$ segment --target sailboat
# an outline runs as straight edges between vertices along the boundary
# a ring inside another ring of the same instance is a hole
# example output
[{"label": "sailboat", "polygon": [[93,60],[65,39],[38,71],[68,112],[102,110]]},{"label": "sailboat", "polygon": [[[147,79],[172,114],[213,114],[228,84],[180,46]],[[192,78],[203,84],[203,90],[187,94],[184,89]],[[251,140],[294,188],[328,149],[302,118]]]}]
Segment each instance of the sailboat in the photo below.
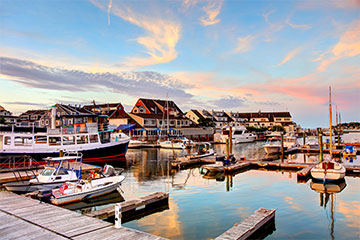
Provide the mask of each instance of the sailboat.
[{"label": "sailboat", "polygon": [[316,165],[311,169],[311,176],[316,180],[325,182],[328,181],[337,181],[342,179],[345,177],[346,169],[343,165],[339,163],[332,160],[332,150],[333,146],[332,141],[332,116],[331,95],[331,87],[329,87],[329,104],[330,126],[330,160],[327,160]]}]

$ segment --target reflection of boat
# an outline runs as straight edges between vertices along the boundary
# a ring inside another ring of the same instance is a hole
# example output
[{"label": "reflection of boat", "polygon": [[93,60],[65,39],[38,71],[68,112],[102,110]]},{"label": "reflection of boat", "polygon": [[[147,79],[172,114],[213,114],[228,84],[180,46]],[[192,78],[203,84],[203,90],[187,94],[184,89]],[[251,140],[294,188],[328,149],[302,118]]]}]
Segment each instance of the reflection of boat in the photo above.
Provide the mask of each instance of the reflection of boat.
[{"label": "reflection of boat", "polygon": [[185,149],[186,147],[186,146],[182,140],[178,139],[174,139],[172,140],[162,141],[159,143],[161,148],[178,149]]},{"label": "reflection of boat", "polygon": [[[245,126],[239,126],[241,127],[232,128],[232,132],[231,133],[232,137],[232,141],[234,144],[251,142],[255,141],[256,137],[256,134],[252,133],[247,130]],[[226,143],[226,140],[229,138],[230,130],[228,126],[222,129],[221,137],[220,141],[223,143]]]},{"label": "reflection of boat", "polygon": [[307,148],[316,149],[314,148],[319,148],[318,137],[314,136],[309,136],[306,141],[305,147]]},{"label": "reflection of boat", "polygon": [[82,180],[77,183],[73,183],[69,182],[65,183],[58,189],[54,189],[52,192],[53,196],[52,195],[51,201],[53,204],[58,205],[66,204],[72,202],[81,201],[92,198],[107,194],[117,189],[121,184],[125,177],[121,175],[117,175],[119,176],[114,176],[96,179],[90,181]]},{"label": "reflection of boat", "polygon": [[202,166],[199,168],[200,174],[207,175],[215,175],[219,173],[223,173],[224,171],[224,169],[223,162],[217,162],[214,164],[210,164]]},{"label": "reflection of boat", "polygon": [[74,202],[69,204],[63,205],[62,207],[72,210],[76,210],[80,209],[89,208],[97,206],[100,206],[112,203],[116,203],[123,202],[124,200],[123,196],[116,190],[110,193],[94,198],[89,199],[85,201]]},{"label": "reflection of boat", "polygon": [[203,176],[204,179],[216,179],[216,181],[224,181],[225,179],[225,177],[224,172],[220,172],[210,171],[205,174]]},{"label": "reflection of boat", "polygon": [[268,154],[270,154],[279,153],[281,148],[281,142],[279,138],[269,138],[265,144],[264,147],[265,152]]},{"label": "reflection of boat", "polygon": [[82,167],[81,168],[82,154],[80,153],[65,153],[65,156],[61,157],[50,157],[43,159],[48,162],[47,166],[42,170],[40,174],[33,179],[26,181],[17,182],[4,184],[5,188],[10,191],[21,193],[31,192],[39,190],[41,191],[46,190],[50,190],[57,187],[60,187],[61,184],[67,181],[77,181],[81,179],[81,175]]},{"label": "reflection of boat", "polygon": [[330,229],[330,233],[331,239],[335,239],[334,234],[334,222],[335,224],[334,215],[335,208],[334,203],[334,195],[341,192],[346,187],[346,183],[345,180],[343,180],[337,184],[326,184],[313,182],[312,181],[310,185],[311,189],[319,193],[320,193],[320,206],[325,208],[325,210],[330,196],[330,200],[331,204],[330,208],[331,216],[330,214],[331,221],[329,229]]},{"label": "reflection of boat", "polygon": [[346,186],[346,184],[345,180],[342,181],[336,184],[332,183],[327,183],[313,182],[313,180],[310,184],[311,189],[319,193],[338,193],[342,191]]},{"label": "reflection of boat", "polygon": [[345,177],[346,169],[343,165],[332,160],[328,161],[321,162],[313,167],[311,170],[311,176],[315,179],[326,182],[327,181],[337,181],[342,179]]}]

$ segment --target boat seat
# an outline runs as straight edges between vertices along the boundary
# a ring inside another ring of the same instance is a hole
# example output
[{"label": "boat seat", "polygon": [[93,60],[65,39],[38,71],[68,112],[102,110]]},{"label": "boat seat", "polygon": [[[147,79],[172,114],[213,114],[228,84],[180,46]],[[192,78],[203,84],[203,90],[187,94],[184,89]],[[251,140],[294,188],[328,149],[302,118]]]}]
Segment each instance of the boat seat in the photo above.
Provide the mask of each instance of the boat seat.
[{"label": "boat seat", "polygon": [[324,170],[325,168],[328,169],[334,169],[334,163],[330,162],[326,163],[324,161],[323,166]]}]

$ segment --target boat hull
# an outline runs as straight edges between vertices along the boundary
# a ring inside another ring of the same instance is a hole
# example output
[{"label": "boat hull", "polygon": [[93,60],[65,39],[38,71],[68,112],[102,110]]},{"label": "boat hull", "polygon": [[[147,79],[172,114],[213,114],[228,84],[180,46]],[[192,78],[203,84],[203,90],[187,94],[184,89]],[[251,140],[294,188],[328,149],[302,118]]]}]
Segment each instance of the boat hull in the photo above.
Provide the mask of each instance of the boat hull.
[{"label": "boat hull", "polygon": [[[78,152],[81,152],[83,155],[83,162],[93,163],[98,162],[117,161],[115,160],[123,159],[127,151],[129,141],[125,142],[120,142],[115,144],[107,145],[90,149],[78,149]],[[23,155],[28,155],[32,157],[36,160],[40,162],[47,157],[54,157],[59,156],[59,150],[49,151],[37,151],[33,151],[19,152],[2,152],[0,156]]]},{"label": "boat hull", "polygon": [[272,154],[279,153],[281,148],[280,146],[264,146],[264,149],[267,154]]},{"label": "boat hull", "polygon": [[338,181],[344,179],[346,172],[346,171],[345,167],[339,164],[335,163],[332,164],[334,164],[336,168],[332,167],[327,169],[322,166],[327,163],[321,163],[319,164],[318,164],[313,168],[310,170],[312,178],[318,181],[326,182],[327,181]]},{"label": "boat hull", "polygon": [[31,183],[28,181],[26,182],[20,182],[8,183],[4,184],[4,187],[9,191],[11,191],[17,193],[27,193],[36,191],[40,191],[49,190],[60,187],[61,185],[64,181],[60,182],[48,183]]}]

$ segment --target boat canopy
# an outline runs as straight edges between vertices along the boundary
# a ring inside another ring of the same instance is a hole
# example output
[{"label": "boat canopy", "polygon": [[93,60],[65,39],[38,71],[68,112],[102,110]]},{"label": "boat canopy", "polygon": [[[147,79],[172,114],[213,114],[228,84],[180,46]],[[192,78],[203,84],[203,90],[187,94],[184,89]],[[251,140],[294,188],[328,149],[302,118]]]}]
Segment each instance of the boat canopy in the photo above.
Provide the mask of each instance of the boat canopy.
[{"label": "boat canopy", "polygon": [[136,125],[134,124],[122,124],[120,125],[115,129],[120,130],[124,132],[127,133],[127,132],[132,130],[135,129]]}]

